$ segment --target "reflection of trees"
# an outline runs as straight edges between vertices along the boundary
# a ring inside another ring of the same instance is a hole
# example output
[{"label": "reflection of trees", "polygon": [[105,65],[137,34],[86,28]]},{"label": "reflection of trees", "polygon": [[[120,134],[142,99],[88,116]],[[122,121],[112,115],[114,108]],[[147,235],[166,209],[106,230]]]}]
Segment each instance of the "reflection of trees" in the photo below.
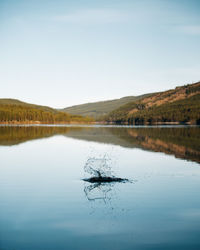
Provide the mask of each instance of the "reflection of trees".
[{"label": "reflection of trees", "polygon": [[132,128],[120,127],[103,127],[99,128],[94,128],[86,129],[82,130],[75,134],[71,129],[66,136],[79,139],[90,141],[96,141],[96,142],[112,144],[130,148],[139,148],[155,152],[162,152],[166,154],[171,154],[178,158],[194,161],[200,163],[200,127],[136,127]]},{"label": "reflection of trees", "polygon": [[145,150],[149,150],[155,152],[162,152],[168,154],[174,155],[175,157],[194,161],[200,163],[200,127],[181,127],[177,128],[163,127],[139,127],[135,128],[117,127],[88,127],[42,126],[0,126],[0,145],[15,145],[30,140],[48,137],[55,135],[62,135],[76,139],[110,144],[115,145],[119,145],[123,147],[134,148],[141,148]]},{"label": "reflection of trees", "polygon": [[[70,129],[69,127],[55,126],[0,126],[0,145],[6,145],[8,146],[15,145],[31,140],[37,139],[50,137],[54,135],[57,135],[64,134],[68,133]],[[74,128],[76,131],[81,128],[76,127],[78,128]]]}]

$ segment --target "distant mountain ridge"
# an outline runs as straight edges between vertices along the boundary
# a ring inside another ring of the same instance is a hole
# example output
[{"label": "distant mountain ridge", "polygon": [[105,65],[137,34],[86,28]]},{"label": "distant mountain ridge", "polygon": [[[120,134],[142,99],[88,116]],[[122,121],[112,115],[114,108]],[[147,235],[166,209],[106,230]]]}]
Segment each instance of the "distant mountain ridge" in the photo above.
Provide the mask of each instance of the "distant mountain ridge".
[{"label": "distant mountain ridge", "polygon": [[123,97],[119,99],[110,100],[106,101],[101,101],[97,102],[89,103],[84,104],[76,105],[62,109],[59,110],[65,112],[75,115],[79,115],[92,117],[97,119],[103,116],[107,115],[107,114],[123,105],[133,101],[138,101],[143,98],[152,95],[150,94],[146,94],[144,95]]}]

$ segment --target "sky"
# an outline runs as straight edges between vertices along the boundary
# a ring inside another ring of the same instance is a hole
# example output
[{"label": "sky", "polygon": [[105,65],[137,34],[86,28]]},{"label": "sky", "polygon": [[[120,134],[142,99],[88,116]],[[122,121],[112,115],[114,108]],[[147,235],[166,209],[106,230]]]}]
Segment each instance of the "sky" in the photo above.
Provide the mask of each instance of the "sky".
[{"label": "sky", "polygon": [[59,108],[84,103],[111,99],[165,90],[178,86],[199,81],[200,75],[200,0],[90,0],[0,0],[0,98],[14,98],[27,102]]}]

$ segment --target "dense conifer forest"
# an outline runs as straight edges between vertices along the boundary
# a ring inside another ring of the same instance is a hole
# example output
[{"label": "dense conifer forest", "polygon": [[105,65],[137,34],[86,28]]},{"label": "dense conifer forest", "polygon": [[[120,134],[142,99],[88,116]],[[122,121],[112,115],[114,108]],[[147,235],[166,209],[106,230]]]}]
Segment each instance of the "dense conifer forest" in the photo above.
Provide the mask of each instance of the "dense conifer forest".
[{"label": "dense conifer forest", "polygon": [[156,93],[148,97],[143,99],[138,102],[131,102],[111,112],[106,116],[101,119],[107,122],[112,122],[121,124],[125,123],[132,124],[165,124],[167,123],[200,124],[200,82],[194,84],[188,85],[164,92]]},{"label": "dense conifer forest", "polygon": [[63,112],[58,111],[54,109],[48,107],[30,104],[22,102],[17,100],[9,99],[1,99],[0,102],[0,122],[3,123],[47,123],[51,124],[58,123],[88,123],[93,121],[93,119],[88,117],[84,117],[77,115],[73,115]]}]

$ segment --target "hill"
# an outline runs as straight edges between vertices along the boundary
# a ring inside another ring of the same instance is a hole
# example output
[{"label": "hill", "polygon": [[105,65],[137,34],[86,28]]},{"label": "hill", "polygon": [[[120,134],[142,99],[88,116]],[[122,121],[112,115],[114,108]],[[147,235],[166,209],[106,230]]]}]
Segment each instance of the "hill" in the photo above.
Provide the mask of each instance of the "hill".
[{"label": "hill", "polygon": [[137,96],[130,96],[108,101],[104,101],[79,105],[74,106],[60,110],[57,110],[49,107],[26,103],[15,99],[0,99],[0,123],[69,123],[74,122],[85,123],[94,121],[94,120],[106,123],[131,124],[164,124],[173,123],[196,124],[200,124],[200,82],[197,83],[185,85],[171,90]]},{"label": "hill", "polygon": [[150,96],[150,94],[146,94],[148,95],[133,96],[123,97],[123,98],[106,101],[95,102],[93,103],[89,103],[78,105],[73,106],[62,109],[60,111],[66,112],[75,115],[79,115],[92,117],[96,119],[98,119],[101,117],[106,115],[110,112],[118,108],[123,105],[128,103],[132,101],[137,101],[145,97]]},{"label": "hill", "polygon": [[49,107],[26,103],[15,99],[0,99],[0,123],[60,123],[81,122],[88,122],[92,121],[92,119],[75,115],[71,115],[64,112],[61,112],[55,109]]},{"label": "hill", "polygon": [[185,123],[200,124],[200,82],[197,83],[185,85],[174,89],[162,92],[151,94],[150,96],[144,97],[137,101],[130,102],[109,113],[103,120],[107,122],[123,123],[134,124],[148,124],[171,123]]}]

